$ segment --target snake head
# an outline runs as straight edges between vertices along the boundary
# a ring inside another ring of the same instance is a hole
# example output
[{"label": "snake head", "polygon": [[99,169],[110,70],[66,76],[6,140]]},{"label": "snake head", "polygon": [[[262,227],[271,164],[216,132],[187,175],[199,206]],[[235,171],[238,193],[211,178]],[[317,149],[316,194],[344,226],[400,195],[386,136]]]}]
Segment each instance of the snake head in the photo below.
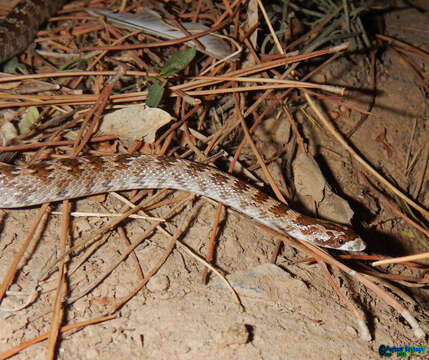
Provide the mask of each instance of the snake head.
[{"label": "snake head", "polygon": [[348,251],[363,251],[366,247],[365,243],[353,230],[346,226],[323,220],[311,218],[303,215],[301,215],[296,218],[296,223],[300,225],[300,230],[302,234],[290,234],[302,240],[308,241],[317,245],[334,249]]}]

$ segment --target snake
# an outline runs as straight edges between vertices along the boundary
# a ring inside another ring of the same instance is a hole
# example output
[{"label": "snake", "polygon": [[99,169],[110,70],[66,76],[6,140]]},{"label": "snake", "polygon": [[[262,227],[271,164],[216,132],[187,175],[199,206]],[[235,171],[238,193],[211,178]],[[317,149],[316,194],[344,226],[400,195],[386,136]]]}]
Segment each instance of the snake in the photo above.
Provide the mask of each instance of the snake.
[{"label": "snake", "polygon": [[61,8],[66,0],[20,0],[8,14],[6,18],[0,21],[0,63],[4,62],[13,56],[25,50],[35,37],[41,25]]},{"label": "snake", "polygon": [[245,182],[214,167],[200,163],[178,158],[155,155],[139,155],[82,156],[75,158],[62,158],[42,161],[32,164],[20,166],[5,164],[0,164],[0,208],[15,208],[26,207],[43,203],[82,197],[107,192],[137,189],[153,189],[166,188],[186,191],[210,198],[238,211],[276,231],[319,246],[349,251],[361,251],[365,249],[365,242],[348,227],[328,221],[309,217],[293,210],[287,205],[274,199],[258,189]]},{"label": "snake", "polygon": [[[276,231],[319,246],[348,251],[363,251],[366,247],[365,242],[349,227],[328,221],[309,217],[292,210],[289,206],[270,197],[260,190],[237,178],[210,166],[182,159],[151,155],[114,155],[110,156],[83,156],[76,158],[55,159],[22,166],[0,164],[0,208],[19,208],[102,193],[117,191],[148,188],[152,189],[167,188],[191,192],[216,200],[239,212]],[[59,10],[65,0],[20,0],[0,24],[0,63],[21,52],[31,43],[42,23]]]}]

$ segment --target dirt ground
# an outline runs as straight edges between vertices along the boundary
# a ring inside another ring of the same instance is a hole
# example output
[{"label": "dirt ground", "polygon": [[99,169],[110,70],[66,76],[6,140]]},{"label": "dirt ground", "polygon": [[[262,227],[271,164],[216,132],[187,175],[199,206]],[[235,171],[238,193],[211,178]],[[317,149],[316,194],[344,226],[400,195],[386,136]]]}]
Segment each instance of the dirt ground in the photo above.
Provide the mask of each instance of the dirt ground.
[{"label": "dirt ground", "polygon": [[[377,359],[379,346],[424,346],[426,341],[416,340],[410,327],[401,316],[367,289],[343,273],[333,269],[337,285],[358,307],[363,314],[372,337],[370,342],[361,339],[354,317],[328,283],[317,264],[298,263],[307,256],[285,245],[275,265],[269,262],[277,240],[249,219],[231,210],[224,210],[216,251],[216,267],[224,271],[237,292],[246,311],[241,310],[232,294],[218,277],[212,273],[208,285],[201,284],[202,266],[181,247],[177,247],[159,272],[142,291],[121,309],[116,318],[63,336],[59,346],[59,357],[65,359],[131,358],[160,359]],[[372,165],[427,208],[429,204],[429,179],[424,157],[429,137],[428,124],[429,105],[427,96],[412,72],[407,70],[394,54],[387,51],[377,54],[376,78],[377,94],[371,114],[348,140]],[[324,174],[335,191],[348,200],[361,226],[360,233],[368,244],[367,253],[388,256],[396,256],[428,251],[424,244],[416,241],[410,228],[377,199],[360,176],[361,169],[337,142],[303,118],[298,118],[300,128]],[[42,286],[38,299],[32,305],[14,313],[0,312],[0,353],[22,342],[45,333],[49,328],[56,277]],[[73,323],[97,317],[132,290],[139,281],[134,262],[130,257],[93,291],[70,305],[66,312],[66,323]],[[47,227],[31,258],[26,261],[2,306],[13,308],[29,300],[14,293],[23,292],[30,296],[35,281],[57,246],[60,236],[59,216],[50,216]],[[429,12],[410,8],[385,15],[385,34],[429,52]],[[176,217],[165,228],[172,233],[190,215],[190,226],[181,240],[199,254],[205,254],[216,208],[212,202],[199,197],[189,209]],[[70,277],[70,298],[78,295],[120,257],[127,247],[114,232],[105,244]],[[4,274],[27,234],[38,208],[7,211],[2,223],[0,242],[0,274]],[[341,58],[311,80],[316,82],[341,85],[357,89],[371,89],[368,59],[360,54]],[[388,289],[416,318],[425,333],[429,333],[429,293],[427,287],[404,287],[398,292],[396,287]],[[289,129],[280,118],[256,133],[255,142],[266,158],[287,146]],[[145,275],[163,255],[170,241],[165,235],[157,232],[135,250]],[[119,201],[109,196],[104,205],[85,199],[72,202],[74,210],[93,212],[114,211],[120,208]],[[347,134],[361,118],[360,114],[331,106],[330,114],[340,114],[335,123],[343,134]],[[76,238],[105,224],[108,220],[97,218],[78,218],[73,220],[73,234]],[[23,351],[15,359],[44,359],[46,344],[42,342]],[[125,227],[129,238],[138,238],[150,223],[143,220],[128,221]],[[412,275],[418,273],[407,267],[384,267],[385,272]],[[356,105],[368,110],[372,97],[359,95],[353,99]],[[163,217],[169,206],[152,211],[152,215]],[[416,158],[411,170],[407,169],[408,152]],[[375,139],[385,132],[387,145]],[[429,349],[426,354],[415,358],[429,358]],[[270,127],[278,129],[269,133]]]}]

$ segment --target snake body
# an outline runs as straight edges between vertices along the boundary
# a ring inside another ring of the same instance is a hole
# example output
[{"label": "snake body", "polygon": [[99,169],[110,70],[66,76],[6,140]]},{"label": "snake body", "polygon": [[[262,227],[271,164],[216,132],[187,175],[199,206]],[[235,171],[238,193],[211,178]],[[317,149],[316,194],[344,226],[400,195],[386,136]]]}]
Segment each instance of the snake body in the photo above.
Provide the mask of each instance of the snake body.
[{"label": "snake body", "polygon": [[76,198],[104,192],[149,188],[168,188],[187,191],[208,197],[218,201],[277,231],[320,246],[350,251],[362,251],[365,247],[365,243],[350,228],[330,222],[308,217],[294,211],[286,205],[275,200],[259,190],[236,178],[212,167],[186,160],[150,155],[131,156],[127,155],[115,155],[111,156],[86,156],[73,159],[59,159],[41,162],[26,166],[16,166],[4,164],[0,166],[0,208],[17,208],[66,199]]},{"label": "snake body", "polygon": [[13,56],[25,50],[34,38],[41,25],[51,16],[58,11],[65,2],[65,0],[20,0],[9,13],[6,18],[0,21],[0,64]]},{"label": "snake body", "polygon": [[[112,191],[146,188],[169,188],[188,191],[217,200],[275,230],[321,246],[351,251],[359,251],[365,249],[365,243],[349,228],[333,223],[307,217],[296,212],[251,186],[214,168],[188,161],[147,155],[134,156],[86,157],[48,161],[22,167],[7,165],[0,165],[0,208],[16,208]],[[21,0],[0,24],[0,63],[25,49],[32,41],[40,26],[64,4],[65,0]]]}]

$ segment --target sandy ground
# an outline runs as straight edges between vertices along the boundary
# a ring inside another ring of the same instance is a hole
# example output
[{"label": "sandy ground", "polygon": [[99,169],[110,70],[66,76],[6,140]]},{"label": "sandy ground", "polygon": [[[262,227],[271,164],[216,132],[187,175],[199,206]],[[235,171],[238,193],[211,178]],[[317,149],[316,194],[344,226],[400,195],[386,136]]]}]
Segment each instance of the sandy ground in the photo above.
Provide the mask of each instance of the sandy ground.
[{"label": "sandy ground", "polygon": [[[225,272],[238,293],[246,311],[241,310],[232,294],[213,273],[207,286],[201,284],[202,265],[181,248],[176,249],[149,285],[121,309],[114,320],[91,326],[63,337],[59,349],[60,359],[131,358],[170,359],[378,359],[378,346],[417,346],[425,343],[416,340],[408,324],[393,310],[368,290],[339,271],[332,271],[339,287],[358,307],[364,316],[373,339],[368,342],[360,339],[355,319],[332,289],[317,264],[296,263],[306,255],[285,246],[275,265],[268,262],[275,246],[275,239],[249,219],[231,210],[223,211],[223,220],[216,250],[216,267]],[[350,139],[355,148],[378,169],[427,207],[429,203],[427,170],[421,189],[417,189],[424,165],[421,155],[411,173],[405,170],[406,158],[411,143],[411,156],[428,144],[428,108],[427,98],[411,72],[407,71],[391,53],[382,53],[377,64],[377,95],[373,113]],[[410,229],[372,195],[359,177],[360,168],[335,141],[303,119],[299,119],[301,128],[324,173],[335,190],[349,201],[364,229],[361,233],[368,243],[368,253],[387,255],[401,255],[428,250],[412,239]],[[129,258],[91,293],[70,305],[66,313],[67,324],[97,317],[132,290],[138,282],[135,265]],[[2,313],[0,332],[0,352],[49,330],[55,280],[53,276],[33,305],[13,314]],[[181,240],[199,254],[205,254],[216,207],[205,199],[197,199],[191,210],[178,215],[166,227],[172,234],[191,212],[191,224]],[[3,220],[0,241],[0,274],[4,274],[30,228],[38,209],[10,210]],[[43,267],[50,259],[59,241],[59,219],[54,216],[49,219],[47,228],[32,257],[25,263],[10,290],[29,292]],[[125,244],[113,233],[106,242],[71,278],[71,297],[80,293],[125,251]],[[427,34],[429,15],[410,9],[386,16],[386,33],[429,51],[429,42]],[[362,89],[370,88],[369,65],[361,55],[342,59],[312,80]],[[402,293],[392,289],[394,296],[405,305],[417,319],[425,332],[429,333],[428,308],[429,293],[427,289],[402,287]],[[164,253],[169,241],[164,234],[157,232],[135,251],[146,275]],[[283,148],[286,144],[288,128],[273,124],[279,132],[259,131],[256,136],[257,145],[269,158],[272,148]],[[77,239],[89,231],[99,228],[107,219],[75,219],[73,235]],[[336,125],[346,134],[361,117],[355,113],[348,114],[340,108],[331,108],[341,114]],[[137,239],[150,223],[139,220],[128,222],[125,228],[130,238]],[[43,359],[45,346],[43,342],[18,354],[17,359]],[[74,202],[74,208],[83,211],[103,211],[101,205],[88,199]],[[12,294],[3,302],[3,306],[12,307],[27,300]],[[384,129],[392,150],[390,154],[376,138]],[[120,208],[118,200],[109,198],[105,205],[111,212]],[[359,96],[355,103],[366,109],[371,98]],[[391,272],[413,275],[411,270],[395,266]],[[151,212],[160,217],[168,211],[167,207]]]}]

